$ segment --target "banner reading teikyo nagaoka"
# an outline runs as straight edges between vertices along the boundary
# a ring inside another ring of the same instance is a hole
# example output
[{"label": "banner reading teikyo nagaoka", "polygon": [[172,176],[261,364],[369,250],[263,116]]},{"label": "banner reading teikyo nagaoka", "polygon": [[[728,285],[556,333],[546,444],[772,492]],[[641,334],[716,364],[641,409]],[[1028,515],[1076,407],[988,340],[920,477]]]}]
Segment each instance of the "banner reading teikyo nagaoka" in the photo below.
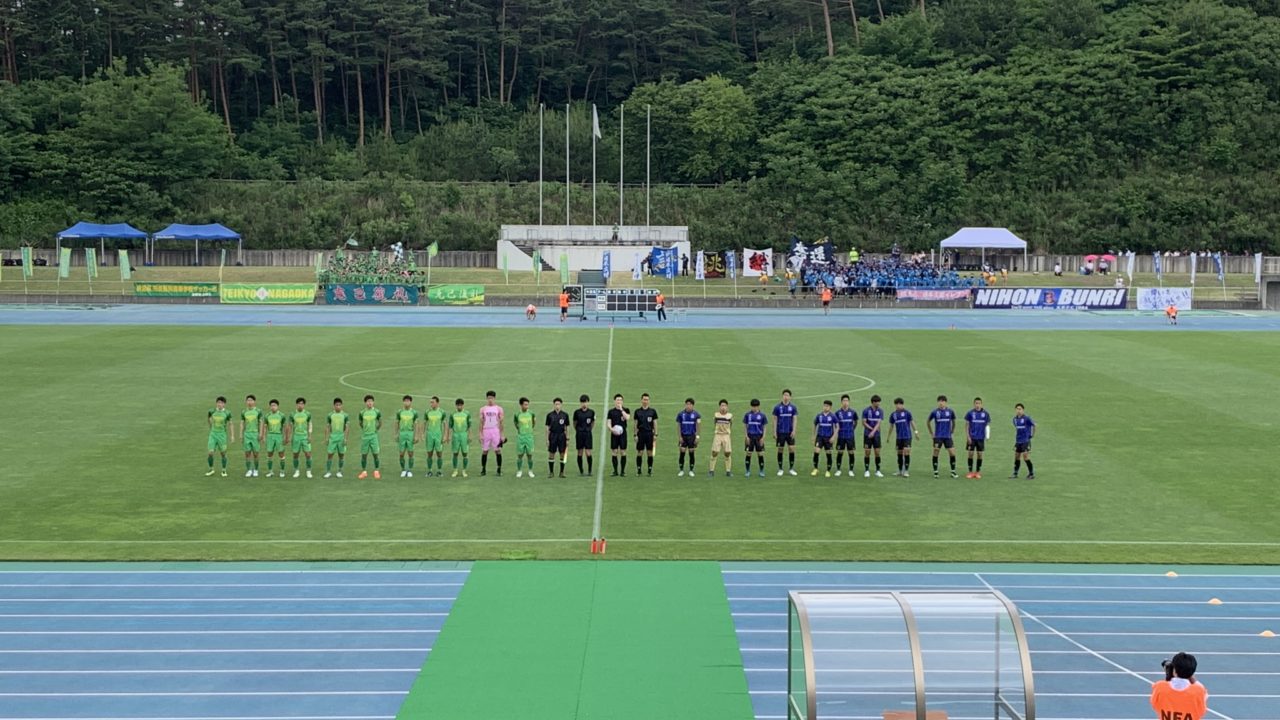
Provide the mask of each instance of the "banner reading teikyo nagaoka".
[{"label": "banner reading teikyo nagaoka", "polygon": [[419,301],[419,287],[411,285],[387,284],[333,284],[327,286],[325,292],[326,304],[365,305],[416,305]]},{"label": "banner reading teikyo nagaoka", "polygon": [[219,284],[211,282],[134,282],[134,294],[138,296],[149,297],[217,297],[219,293]]},{"label": "banner reading teikyo nagaoka", "polygon": [[227,304],[314,304],[317,288],[316,284],[266,284],[222,283],[220,303]]},{"label": "banner reading teikyo nagaoka", "polygon": [[484,285],[454,284],[432,286],[427,290],[428,305],[484,305]]},{"label": "banner reading teikyo nagaoka", "polygon": [[1127,289],[1122,288],[981,288],[974,290],[973,309],[1064,309],[1119,310],[1126,308]]}]

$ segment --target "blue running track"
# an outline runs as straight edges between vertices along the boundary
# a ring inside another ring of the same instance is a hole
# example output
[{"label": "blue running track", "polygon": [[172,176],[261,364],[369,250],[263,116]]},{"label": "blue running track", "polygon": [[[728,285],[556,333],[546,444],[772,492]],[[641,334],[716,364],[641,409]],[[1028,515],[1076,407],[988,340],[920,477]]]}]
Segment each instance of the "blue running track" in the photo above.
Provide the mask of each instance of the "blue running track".
[{"label": "blue running track", "polygon": [[[983,590],[990,584],[1018,604],[1031,647],[1039,720],[1149,720],[1153,715],[1148,703],[1149,683],[1162,677],[1159,661],[1182,649],[1196,655],[1201,665],[1197,676],[1210,691],[1210,720],[1277,720],[1280,716],[1280,639],[1259,636],[1265,629],[1280,633],[1280,568],[1176,568],[1181,575],[1172,579],[1156,568],[1019,566],[887,566],[816,563],[724,563],[722,569],[757,719],[785,719],[788,590],[885,590],[938,589]],[[824,707],[820,693],[820,720],[880,720],[880,715],[849,715],[833,697]],[[963,705],[950,706],[950,720],[987,720],[992,712],[965,711]],[[870,637],[850,641],[868,646],[878,639]],[[1212,597],[1222,600],[1220,605],[1207,604]]]}]

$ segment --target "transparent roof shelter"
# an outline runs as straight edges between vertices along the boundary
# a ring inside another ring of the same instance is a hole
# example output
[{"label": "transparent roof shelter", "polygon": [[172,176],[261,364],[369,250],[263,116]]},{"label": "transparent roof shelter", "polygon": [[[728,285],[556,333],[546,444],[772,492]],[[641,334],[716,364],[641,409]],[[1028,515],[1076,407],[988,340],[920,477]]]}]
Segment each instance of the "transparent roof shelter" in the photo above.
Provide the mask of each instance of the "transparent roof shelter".
[{"label": "transparent roof shelter", "polygon": [[788,707],[790,720],[828,720],[840,718],[899,720],[951,720],[989,717],[995,720],[1035,720],[1033,678],[1025,633],[1015,606],[999,591],[812,592],[795,590],[789,594]]}]

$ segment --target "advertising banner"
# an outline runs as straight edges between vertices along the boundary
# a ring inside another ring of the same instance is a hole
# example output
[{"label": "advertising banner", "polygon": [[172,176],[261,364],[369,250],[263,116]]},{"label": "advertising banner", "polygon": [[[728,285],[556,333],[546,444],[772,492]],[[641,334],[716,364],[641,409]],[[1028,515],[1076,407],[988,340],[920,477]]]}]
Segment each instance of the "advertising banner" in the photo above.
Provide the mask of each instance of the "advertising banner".
[{"label": "advertising banner", "polygon": [[219,284],[212,282],[134,282],[134,294],[138,296],[151,297],[217,297],[219,293]]},{"label": "advertising banner", "polygon": [[310,304],[314,302],[317,288],[316,284],[267,284],[223,283],[220,290],[221,294],[220,302],[224,304]]},{"label": "advertising banner", "polygon": [[393,284],[332,284],[325,287],[325,304],[352,305],[414,305],[418,303],[420,294],[418,286]]},{"label": "advertising banner", "polygon": [[971,291],[967,289],[936,289],[914,288],[899,288],[896,293],[897,300],[944,301],[951,301],[967,299]]},{"label": "advertising banner", "polygon": [[1191,288],[1173,288],[1141,288],[1137,290],[1137,306],[1138,310],[1161,311],[1173,304],[1178,310],[1190,310],[1192,306],[1192,300],[1193,292]]},{"label": "advertising banner", "polygon": [[1118,310],[1126,308],[1127,292],[1125,288],[1007,288],[980,288],[973,291],[973,308],[978,309],[1068,309]]},{"label": "advertising banner", "polygon": [[485,290],[483,285],[459,284],[446,284],[434,286],[428,289],[427,296],[429,305],[484,305]]}]

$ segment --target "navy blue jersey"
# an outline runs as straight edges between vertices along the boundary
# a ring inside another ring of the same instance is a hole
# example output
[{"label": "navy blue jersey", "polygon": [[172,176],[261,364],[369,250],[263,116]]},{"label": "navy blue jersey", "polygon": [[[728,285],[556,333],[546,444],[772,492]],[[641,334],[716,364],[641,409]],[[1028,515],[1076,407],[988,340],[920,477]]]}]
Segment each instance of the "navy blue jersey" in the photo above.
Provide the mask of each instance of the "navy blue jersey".
[{"label": "navy blue jersey", "polygon": [[1031,417],[1025,414],[1020,417],[1015,415],[1013,419],[1013,423],[1016,435],[1015,442],[1019,444],[1024,444],[1031,441],[1035,424]]},{"label": "navy blue jersey", "polygon": [[968,433],[970,438],[977,440],[985,439],[985,434],[990,421],[990,414],[985,410],[971,410],[965,414],[965,419],[969,427]]},{"label": "navy blue jersey", "polygon": [[825,439],[831,438],[836,430],[837,421],[835,413],[825,412],[817,415],[814,420],[814,424],[817,437]]},{"label": "navy blue jersey", "polygon": [[869,406],[863,410],[861,414],[865,437],[873,437],[879,435],[880,425],[884,418],[884,410],[881,408],[877,408]]},{"label": "navy blue jersey", "polygon": [[795,419],[798,413],[796,406],[790,403],[778,403],[773,409],[772,414],[777,419],[776,429],[777,434],[789,434],[794,432],[794,427]]},{"label": "navy blue jersey", "polygon": [[680,435],[697,435],[698,423],[701,417],[699,413],[694,409],[689,411],[682,411],[678,414],[676,419],[680,430]]},{"label": "navy blue jersey", "polygon": [[743,420],[746,430],[748,436],[758,437],[763,436],[767,422],[767,418],[762,412],[756,411],[749,411],[744,415]]},{"label": "navy blue jersey", "polygon": [[893,425],[896,431],[896,437],[900,440],[912,439],[912,432],[911,425],[913,418],[911,412],[905,409],[900,411],[894,411],[890,416],[890,421]]},{"label": "navy blue jersey", "polygon": [[851,408],[846,409],[842,408],[835,411],[835,415],[838,423],[838,437],[846,440],[853,439],[858,417],[857,411]]},{"label": "navy blue jersey", "polygon": [[933,437],[941,439],[950,439],[953,435],[956,416],[955,411],[949,408],[944,409],[940,408],[936,408],[930,414],[929,419],[933,421]]}]

